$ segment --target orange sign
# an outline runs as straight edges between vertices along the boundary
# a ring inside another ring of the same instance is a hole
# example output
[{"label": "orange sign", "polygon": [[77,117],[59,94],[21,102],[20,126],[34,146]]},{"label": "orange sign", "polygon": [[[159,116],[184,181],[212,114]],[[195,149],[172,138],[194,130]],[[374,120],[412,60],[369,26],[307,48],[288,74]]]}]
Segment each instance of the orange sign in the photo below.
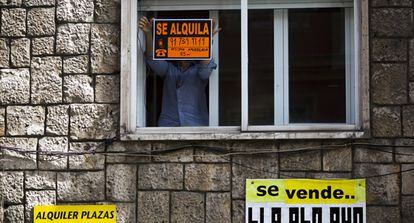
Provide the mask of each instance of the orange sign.
[{"label": "orange sign", "polygon": [[153,42],[153,50],[154,48],[153,56],[155,60],[211,60],[212,26],[212,19],[154,19],[153,30],[154,35]]}]

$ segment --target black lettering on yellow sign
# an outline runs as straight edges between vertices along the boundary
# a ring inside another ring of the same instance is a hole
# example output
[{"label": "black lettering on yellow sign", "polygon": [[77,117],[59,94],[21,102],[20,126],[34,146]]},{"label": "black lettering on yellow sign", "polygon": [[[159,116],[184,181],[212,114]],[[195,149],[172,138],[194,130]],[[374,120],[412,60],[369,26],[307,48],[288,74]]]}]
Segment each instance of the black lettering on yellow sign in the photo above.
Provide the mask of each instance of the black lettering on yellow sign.
[{"label": "black lettering on yellow sign", "polygon": [[212,24],[212,19],[185,19],[181,20],[173,19],[154,19],[153,32],[154,36],[153,43],[154,52],[153,53],[154,59],[171,60],[207,60],[211,59]]},{"label": "black lettering on yellow sign", "polygon": [[47,211],[49,212],[43,211],[45,212],[38,212],[36,216],[35,215],[35,220],[46,220],[46,219],[51,221],[56,220],[64,220],[83,219],[114,219],[115,215],[115,211],[81,211],[83,212],[75,211]]}]

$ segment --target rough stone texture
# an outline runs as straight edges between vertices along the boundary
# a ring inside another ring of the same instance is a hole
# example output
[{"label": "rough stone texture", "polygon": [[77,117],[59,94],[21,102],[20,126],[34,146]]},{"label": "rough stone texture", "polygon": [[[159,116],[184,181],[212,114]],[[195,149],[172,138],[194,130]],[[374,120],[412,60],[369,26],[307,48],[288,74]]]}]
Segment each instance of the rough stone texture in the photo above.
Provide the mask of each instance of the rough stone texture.
[{"label": "rough stone texture", "polygon": [[414,39],[411,39],[409,45],[409,80],[414,81]]},{"label": "rough stone texture", "polygon": [[136,208],[134,203],[118,203],[114,205],[116,205],[117,215],[117,223],[136,223],[136,218],[135,220],[136,212]]},{"label": "rough stone texture", "polygon": [[23,202],[24,196],[23,184],[24,178],[23,172],[17,172],[8,171],[4,172],[0,172],[0,191],[5,203],[14,203],[14,204]]},{"label": "rough stone texture", "polygon": [[371,2],[371,6],[375,7],[390,6],[411,6],[412,2],[409,0],[372,0]]},{"label": "rough stone texture", "polygon": [[91,32],[91,67],[93,73],[113,73],[119,71],[119,50],[119,31],[117,26],[104,24],[93,24]]},{"label": "rough stone texture", "polygon": [[[414,172],[412,171],[408,171],[410,172],[403,172],[402,175],[402,194],[409,195],[414,195]],[[401,166],[401,170],[404,171],[406,171],[414,169],[414,164],[405,164]]]},{"label": "rough stone texture", "polygon": [[55,35],[55,8],[31,8],[27,13],[27,31],[28,35],[35,36]]},{"label": "rough stone texture", "polygon": [[[12,151],[6,150],[3,152],[4,160],[0,164],[0,169],[4,169],[8,170],[10,169],[14,170],[27,169],[34,169],[37,167],[36,160],[36,154],[32,154],[28,153],[24,154]],[[0,137],[0,145],[8,147],[18,148],[23,151],[36,151],[37,145],[37,138],[14,138]]]},{"label": "rough stone texture", "polygon": [[393,137],[401,135],[401,122],[400,107],[392,106],[386,107],[374,107],[372,110],[371,122],[372,124],[371,129],[372,127],[372,135],[375,137]]},{"label": "rough stone texture", "polygon": [[89,42],[90,24],[83,24],[77,23],[79,24],[64,24],[59,26],[57,30],[56,49],[57,53],[62,54],[87,54],[89,47]]},{"label": "rough stone texture", "polygon": [[80,105],[74,104],[69,107],[71,108],[70,113],[71,118],[70,127],[70,135],[72,139],[107,139],[115,137],[116,133],[115,129],[118,129],[118,114],[119,112],[117,107],[113,105],[94,104],[86,105]]},{"label": "rough stone texture", "polygon": [[15,8],[7,9],[9,8],[5,8],[1,9],[1,35],[5,36],[14,37],[24,36],[26,33],[26,9],[20,8]]},{"label": "rough stone texture", "polygon": [[0,55],[4,55],[1,57],[0,58],[0,68],[5,68],[9,67],[9,57],[10,53],[9,42],[8,40],[4,38],[0,38]]},{"label": "rough stone texture", "polygon": [[397,207],[388,207],[372,206],[368,206],[367,209],[367,223],[392,223],[401,222],[400,219],[400,209]]},{"label": "rough stone texture", "polygon": [[57,0],[57,18],[59,21],[70,22],[92,22],[93,20],[94,5],[94,1],[92,0]]},{"label": "rough stone texture", "polygon": [[47,107],[46,129],[46,134],[51,135],[66,135],[68,134],[69,124],[69,106],[67,105],[58,105],[56,106],[51,106]]},{"label": "rough stone texture", "polygon": [[42,135],[44,132],[45,110],[42,106],[8,106],[7,109],[7,134],[15,136],[18,135]]},{"label": "rough stone texture", "polygon": [[[39,140],[39,151],[46,152],[46,153],[55,152],[68,152],[68,139],[65,137],[44,137]],[[67,156],[61,155],[63,156],[57,155],[39,155],[39,169],[66,169],[67,167]]]},{"label": "rough stone texture", "polygon": [[29,67],[30,65],[30,40],[26,38],[22,38],[20,39],[16,39],[11,41],[11,62],[12,66],[17,67]]},{"label": "rough stone texture", "polygon": [[3,136],[5,133],[5,118],[6,120],[5,108],[1,108],[0,106],[0,136]]},{"label": "rough stone texture", "polygon": [[410,103],[414,104],[414,82],[410,82],[409,85],[409,97]]},{"label": "rough stone texture", "polygon": [[[105,156],[100,154],[87,154],[83,155],[74,155],[69,157],[69,169],[104,169],[105,160]],[[104,152],[105,148],[104,144],[100,143],[85,143],[81,142],[83,143],[70,143],[70,152]]]},{"label": "rough stone texture", "polygon": [[95,92],[96,98],[96,102],[107,103],[115,103],[119,101],[119,91],[120,87],[119,76],[117,75],[98,75],[100,76],[96,76],[96,94]]},{"label": "rough stone texture", "polygon": [[26,218],[26,222],[33,222],[30,220],[34,218],[32,218],[33,212],[33,208],[38,205],[52,205],[56,204],[56,191],[52,190],[46,190],[42,191],[26,191],[26,202],[25,206],[26,208],[26,212],[25,216]]},{"label": "rough stone texture", "polygon": [[412,222],[414,219],[414,212],[412,211],[414,208],[414,196],[403,196],[402,199],[402,223],[412,223]]},{"label": "rough stone texture", "polygon": [[28,103],[30,98],[30,76],[29,69],[25,68],[21,68],[19,69],[0,69],[0,104],[19,104]]},{"label": "rough stone texture", "polygon": [[[144,153],[145,152],[149,154],[150,154],[151,150],[151,144],[147,143],[127,142],[115,142],[107,148],[108,153],[109,152],[134,152],[139,151]],[[120,156],[108,155],[107,158],[107,163],[129,163],[133,164],[145,162],[149,162],[151,161],[151,157],[131,156]]]},{"label": "rough stone texture", "polygon": [[230,179],[231,172],[230,174],[231,169],[229,164],[189,164],[185,166],[185,189],[192,191],[226,191],[230,190],[231,178]]},{"label": "rough stone texture", "polygon": [[[220,162],[224,162],[226,163],[231,161],[226,157],[218,156],[221,154],[220,153],[213,151],[209,151],[204,149],[196,148],[195,147],[194,155],[195,161],[198,162],[215,162],[215,163]],[[225,142],[223,143],[217,144],[217,142],[213,143],[207,143],[202,143],[205,144],[208,146],[219,146],[230,150],[230,148],[231,144]]]},{"label": "rough stone texture", "polygon": [[204,222],[204,204],[205,202],[203,194],[191,192],[172,192],[171,199],[171,222],[176,223],[180,222],[181,223],[185,223]]},{"label": "rough stone texture", "polygon": [[245,201],[243,200],[233,200],[232,205],[233,214],[232,217],[233,223],[245,223]]},{"label": "rough stone texture", "polygon": [[407,72],[405,64],[372,64],[372,99],[374,103],[383,104],[402,104],[407,102]]},{"label": "rough stone texture", "polygon": [[62,61],[60,57],[32,57],[31,72],[31,76],[32,86],[31,91],[32,103],[58,103],[62,101],[62,79],[61,77]]},{"label": "rough stone texture", "polygon": [[206,198],[206,223],[219,222],[231,222],[231,197],[230,193],[207,193]]},{"label": "rough stone texture", "polygon": [[26,6],[54,6],[55,4],[55,0],[23,0],[23,4]]},{"label": "rough stone texture", "polygon": [[72,172],[58,173],[57,178],[57,192],[59,201],[93,201],[104,200],[105,189],[104,188],[104,172],[100,171],[101,172]]},{"label": "rough stone texture", "polygon": [[41,37],[39,38],[33,38],[32,41],[32,55],[36,56],[43,55],[52,55],[54,52],[54,37]]},{"label": "rough stone texture", "polygon": [[183,189],[183,165],[179,164],[175,164],[171,163],[172,164],[144,164],[139,166],[138,175],[138,188],[141,189]]},{"label": "rough stone texture", "polygon": [[[309,151],[311,152],[285,154],[281,156],[280,161],[280,166],[281,170],[321,170],[321,151]],[[307,143],[286,143],[281,145],[280,150],[287,150],[301,148],[320,148],[321,145],[318,143]]]},{"label": "rough stone texture", "polygon": [[7,223],[15,223],[24,222],[24,206],[22,205],[13,205],[6,208],[4,214],[4,222]]},{"label": "rough stone texture", "polygon": [[407,59],[407,40],[403,39],[373,39],[372,42],[372,60],[377,61],[406,61]]},{"label": "rough stone texture", "polygon": [[343,149],[325,150],[323,153],[323,170],[326,171],[351,171],[352,169],[352,149],[350,148],[345,148]]},{"label": "rough stone texture", "polygon": [[120,5],[121,0],[97,0],[95,3],[95,12],[96,18],[95,16],[95,21],[104,23],[119,22],[120,18],[120,9],[119,11]]},{"label": "rough stone texture", "polygon": [[22,0],[0,0],[0,6],[20,6],[22,4]]},{"label": "rough stone texture", "polygon": [[412,36],[413,32],[413,10],[408,8],[379,8],[375,9],[371,9],[370,18],[371,25],[370,27],[373,37],[380,36],[389,37],[393,36],[404,37]]},{"label": "rough stone texture", "polygon": [[192,162],[193,160],[193,155],[194,151],[192,148],[184,149],[179,150],[170,152],[169,153],[159,154],[155,153],[158,151],[162,151],[169,148],[173,147],[176,148],[184,146],[185,145],[181,142],[173,142],[169,143],[153,143],[152,146],[152,150],[157,156],[153,157],[153,161],[158,162]]},{"label": "rough stone texture", "polygon": [[87,73],[89,69],[89,61],[88,55],[79,55],[81,56],[76,56],[64,58],[63,61],[63,72],[67,74],[76,74]]},{"label": "rough stone texture", "polygon": [[410,105],[408,106],[404,106],[402,112],[403,134],[405,136],[410,137],[414,137],[414,105]]},{"label": "rough stone texture", "polygon": [[[366,184],[367,204],[388,205],[394,204],[394,205],[399,203],[399,196],[400,192],[399,183],[400,180],[398,174],[394,174],[385,176],[366,179]],[[398,165],[386,164],[356,164],[354,168],[355,174],[355,178],[363,178],[371,176],[393,173],[401,171]]]},{"label": "rough stone texture", "polygon": [[[393,160],[393,148],[391,147],[384,147],[378,148],[374,146],[355,146],[354,153],[354,162],[360,162],[381,163],[391,163]],[[390,140],[386,139],[375,139],[377,140],[372,140],[365,143],[367,143],[376,144],[391,145],[394,143]]]},{"label": "rough stone texture", "polygon": [[169,212],[170,214],[169,205],[169,192],[165,191],[139,191],[138,194],[138,221],[136,222],[143,223],[150,223],[165,222],[169,222]]},{"label": "rough stone texture", "polygon": [[414,150],[411,148],[405,146],[410,146],[414,145],[414,139],[397,139],[396,141],[396,145],[402,147],[396,147],[395,150],[395,154],[396,152],[395,158],[396,162],[406,163],[413,162],[414,162]]},{"label": "rough stone texture", "polygon": [[41,171],[26,171],[25,180],[25,188],[28,189],[42,190],[49,189],[56,189],[56,174],[55,172]]},{"label": "rough stone texture", "polygon": [[133,165],[116,164],[114,165],[108,165],[106,169],[106,191],[107,199],[111,201],[115,201],[134,202],[136,195],[136,183],[137,181],[136,176],[137,168]]},{"label": "rough stone texture", "polygon": [[93,78],[87,75],[72,75],[64,77],[63,90],[64,101],[69,103],[84,102],[93,102],[94,98],[94,90],[92,85],[93,79]]}]

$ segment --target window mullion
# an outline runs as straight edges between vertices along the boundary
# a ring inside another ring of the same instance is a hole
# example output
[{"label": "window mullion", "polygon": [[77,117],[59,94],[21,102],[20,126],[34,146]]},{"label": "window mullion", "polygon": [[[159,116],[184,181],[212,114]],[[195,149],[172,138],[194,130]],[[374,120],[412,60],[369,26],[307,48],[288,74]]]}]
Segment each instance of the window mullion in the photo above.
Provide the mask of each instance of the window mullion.
[{"label": "window mullion", "polygon": [[284,85],[283,94],[283,110],[284,108],[283,117],[283,124],[285,125],[289,124],[289,44],[288,13],[288,9],[283,9],[283,16],[282,20],[283,26],[283,87]]},{"label": "window mullion", "polygon": [[248,128],[248,0],[241,0],[241,64],[242,86],[241,90],[242,100],[241,106],[242,105],[241,112],[242,110],[241,130],[245,132]]},{"label": "window mullion", "polygon": [[[217,32],[215,36],[213,37],[214,43],[212,47],[213,47],[213,56],[214,60],[218,67],[214,70],[212,72],[209,79],[209,125],[212,126],[218,126],[219,124],[219,61],[219,38],[220,32]],[[210,11],[210,18],[214,19],[216,22],[216,26],[219,27],[219,12],[217,11]]]},{"label": "window mullion", "polygon": [[284,59],[284,29],[283,31],[284,23],[284,9],[275,9],[274,12],[274,125],[279,125],[279,126],[284,124],[284,87],[285,89],[284,82],[284,66],[285,68]]}]

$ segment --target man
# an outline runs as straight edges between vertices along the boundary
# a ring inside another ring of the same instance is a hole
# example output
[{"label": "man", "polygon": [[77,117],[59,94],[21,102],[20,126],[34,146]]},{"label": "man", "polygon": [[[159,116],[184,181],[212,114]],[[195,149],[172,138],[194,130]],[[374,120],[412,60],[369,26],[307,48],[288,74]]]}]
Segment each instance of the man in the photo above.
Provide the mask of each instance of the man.
[{"label": "man", "polygon": [[[194,126],[206,126],[209,124],[206,92],[205,90],[211,73],[217,66],[213,60],[193,61],[178,61],[178,65],[162,60],[153,60],[152,31],[152,18],[150,22],[146,17],[142,17],[139,22],[139,28],[144,32],[146,39],[146,48],[145,55],[148,66],[153,70],[155,74],[163,78],[163,84],[162,107],[160,116],[158,120],[158,126],[163,127]],[[214,30],[213,35],[219,31]],[[213,21],[213,28],[215,26]]]}]

